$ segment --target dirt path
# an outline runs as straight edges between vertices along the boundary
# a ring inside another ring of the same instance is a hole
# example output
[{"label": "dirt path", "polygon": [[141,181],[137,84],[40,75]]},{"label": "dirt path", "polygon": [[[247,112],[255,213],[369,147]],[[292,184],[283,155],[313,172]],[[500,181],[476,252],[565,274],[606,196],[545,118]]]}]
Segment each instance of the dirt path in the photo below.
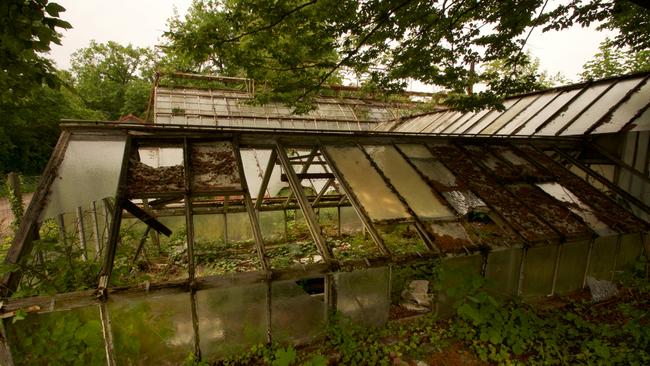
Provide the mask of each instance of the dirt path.
[{"label": "dirt path", "polygon": [[[13,220],[13,214],[11,210],[9,202],[7,198],[0,198],[0,236],[3,236],[9,233],[11,223]],[[22,197],[24,207],[26,208],[31,200],[33,193],[24,193]]]}]

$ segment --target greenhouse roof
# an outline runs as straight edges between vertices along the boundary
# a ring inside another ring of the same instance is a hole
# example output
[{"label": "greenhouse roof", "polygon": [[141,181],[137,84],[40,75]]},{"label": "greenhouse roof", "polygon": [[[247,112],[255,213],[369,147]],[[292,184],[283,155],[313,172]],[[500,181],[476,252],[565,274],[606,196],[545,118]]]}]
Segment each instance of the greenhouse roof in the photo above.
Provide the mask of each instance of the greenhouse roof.
[{"label": "greenhouse roof", "polygon": [[413,133],[429,133],[463,135],[523,136],[576,136],[594,134],[614,133],[624,131],[650,131],[650,73],[643,73],[594,81],[510,97],[504,101],[504,111],[485,109],[473,112],[466,112],[450,109],[398,119],[384,123],[377,127],[378,130]]}]

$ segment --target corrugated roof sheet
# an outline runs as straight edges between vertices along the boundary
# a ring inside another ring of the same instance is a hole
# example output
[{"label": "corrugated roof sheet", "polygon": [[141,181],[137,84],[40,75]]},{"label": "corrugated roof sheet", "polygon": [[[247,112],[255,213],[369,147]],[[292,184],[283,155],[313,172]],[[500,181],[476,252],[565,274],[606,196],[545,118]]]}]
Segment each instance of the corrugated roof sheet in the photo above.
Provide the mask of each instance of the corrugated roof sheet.
[{"label": "corrugated roof sheet", "polygon": [[562,136],[573,136],[635,130],[650,130],[650,72],[590,82],[511,97],[504,101],[505,110],[501,111],[487,109],[474,112],[462,112],[450,109],[412,117],[405,117],[390,123],[383,123],[377,130],[416,133],[436,133],[470,135]]}]

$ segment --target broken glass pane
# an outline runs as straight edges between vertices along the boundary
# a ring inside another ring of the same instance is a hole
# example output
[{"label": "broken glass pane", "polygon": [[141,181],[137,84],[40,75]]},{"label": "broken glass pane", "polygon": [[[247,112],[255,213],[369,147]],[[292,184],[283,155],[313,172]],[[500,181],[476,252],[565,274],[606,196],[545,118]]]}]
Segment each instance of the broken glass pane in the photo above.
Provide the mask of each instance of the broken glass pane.
[{"label": "broken glass pane", "polygon": [[326,305],[324,295],[324,277],[310,278],[297,281],[293,280],[273,282],[271,290],[272,305],[271,314],[271,329],[272,337],[275,342],[281,342],[292,341],[299,344],[307,343],[323,333],[326,319]]},{"label": "broken glass pane", "polygon": [[335,274],[335,278],[337,299],[337,310],[343,315],[350,318],[356,323],[367,326],[380,326],[387,322],[389,314],[390,299],[389,297],[390,271],[388,267],[381,267],[347,272],[342,272]]}]

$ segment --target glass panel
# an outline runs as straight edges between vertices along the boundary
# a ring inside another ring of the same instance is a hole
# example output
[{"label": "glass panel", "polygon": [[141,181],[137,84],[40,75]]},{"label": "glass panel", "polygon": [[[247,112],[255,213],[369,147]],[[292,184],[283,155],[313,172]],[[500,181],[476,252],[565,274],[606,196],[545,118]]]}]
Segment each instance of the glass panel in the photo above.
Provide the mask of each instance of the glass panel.
[{"label": "glass panel", "polygon": [[453,114],[453,112],[437,112],[439,113],[430,114],[425,116],[425,118],[427,122],[425,126],[419,131],[417,132],[429,133],[432,128],[432,127],[436,125],[447,118],[450,114]]},{"label": "glass panel", "polygon": [[562,202],[567,203],[566,207],[574,213],[582,218],[587,225],[599,235],[604,236],[617,233],[601,221],[600,221],[589,206],[584,203],[570,191],[558,183],[541,183],[536,185],[553,197]]},{"label": "glass panel", "polygon": [[374,161],[394,187],[406,201],[415,214],[422,218],[454,218],[453,213],[436,197],[431,189],[405,160],[393,146],[384,146],[374,145],[364,147]]},{"label": "glass panel", "polygon": [[541,247],[530,248],[527,250],[524,268],[522,290],[522,296],[527,297],[539,297],[547,295],[551,293],[558,246],[543,246]]},{"label": "glass panel", "polygon": [[461,112],[455,112],[450,114],[443,119],[428,127],[425,132],[435,133],[439,133],[448,127],[464,114]]},{"label": "glass panel", "polygon": [[478,247],[471,241],[463,225],[457,222],[448,222],[446,223],[429,223],[427,226],[434,238],[434,245],[443,253],[466,253]]},{"label": "glass panel", "polygon": [[447,201],[456,211],[459,215],[463,216],[467,214],[471,211],[479,211],[486,212],[488,209],[487,205],[478,197],[470,191],[446,191],[441,193]]},{"label": "glass panel", "polygon": [[527,107],[535,100],[540,96],[538,95],[532,95],[525,97],[521,98],[518,102],[509,108],[501,115],[497,118],[489,125],[479,132],[482,134],[493,134],[499,130],[505,125],[511,122],[515,116],[516,116]]},{"label": "glass panel", "polygon": [[440,129],[435,132],[444,133],[450,133],[456,129],[459,126],[463,124],[471,118],[477,113],[475,112],[466,112],[463,116],[457,119],[449,124],[445,126],[440,126]]},{"label": "glass panel", "polygon": [[582,89],[576,89],[564,92],[551,101],[548,105],[546,105],[533,117],[530,120],[526,121],[524,127],[515,134],[517,135],[531,135],[535,134],[536,129],[540,126],[557,111],[561,108]]},{"label": "glass panel", "polygon": [[486,115],[483,119],[470,129],[464,132],[467,134],[478,134],[486,127],[499,117],[503,115],[514,105],[520,100],[518,99],[505,100],[503,104],[506,111],[501,111],[493,110],[490,114]]},{"label": "glass panel", "polygon": [[400,126],[397,130],[399,132],[419,132],[427,126],[432,122],[432,118],[437,119],[441,116],[438,114],[435,115],[429,115],[417,117],[406,122]]},{"label": "glass panel", "polygon": [[172,148],[158,148],[158,160],[152,159],[139,161],[133,157],[129,160],[128,179],[127,178],[129,194],[134,195],[145,193],[179,192],[184,191],[184,184],[183,149],[178,147]]},{"label": "glass panel", "polygon": [[614,259],[616,256],[616,251],[618,238],[616,235],[597,237],[593,245],[589,264],[588,275],[599,280],[611,280],[613,275],[614,267]]},{"label": "glass panel", "polygon": [[200,346],[203,359],[208,360],[233,355],[247,351],[252,346],[265,343],[267,339],[268,323],[267,298],[267,284],[242,286],[204,290],[196,292],[196,298],[198,313]]},{"label": "glass panel", "polygon": [[454,123],[450,128],[443,131],[444,133],[457,134],[462,134],[465,130],[469,128],[485,115],[492,111],[489,109],[485,109],[477,112],[473,112],[471,117],[463,121],[458,123]]},{"label": "glass panel", "polygon": [[638,233],[623,235],[621,238],[619,252],[616,261],[616,273],[621,275],[628,271],[633,270],[636,263],[643,254],[643,247],[642,234]]},{"label": "glass panel", "polygon": [[620,81],[610,89],[592,105],[575,121],[561,135],[579,135],[583,134],[598,121],[618,103],[628,92],[636,87],[643,79],[641,78]]},{"label": "glass panel", "polygon": [[650,130],[650,108],[647,108],[640,116],[633,120],[631,126],[630,124],[631,130],[632,131],[646,131]]},{"label": "glass panel", "polygon": [[559,114],[545,126],[542,130],[537,133],[539,135],[554,135],[580,113],[592,102],[598,98],[602,92],[606,90],[611,84],[602,84],[593,86],[588,88],[566,107],[562,109],[561,113]]},{"label": "glass panel", "polygon": [[231,142],[214,142],[216,143],[196,144],[191,144],[191,170],[193,177],[193,189],[200,191],[207,191],[215,189],[234,190],[241,190],[241,185],[238,167],[233,146]]},{"label": "glass panel", "polygon": [[355,322],[367,326],[380,326],[386,323],[389,317],[390,299],[390,271],[388,267],[382,267],[348,272],[342,272],[335,274],[336,292],[336,300],[337,310],[343,315],[350,318]]},{"label": "glass panel", "polygon": [[[453,306],[460,300],[459,296],[466,296],[462,291],[454,291],[454,289],[461,289],[467,286],[466,281],[470,278],[476,278],[480,277],[483,264],[483,259],[482,255],[467,255],[463,256],[446,257],[442,260],[439,289],[437,296],[437,316],[442,319],[452,316],[456,313],[456,307]],[[451,297],[448,292],[451,292]]]},{"label": "glass panel", "polygon": [[433,157],[429,150],[424,145],[416,144],[400,144],[396,146],[409,158],[431,158]]},{"label": "glass panel", "polygon": [[271,322],[271,331],[274,342],[281,342],[292,341],[296,343],[307,343],[323,333],[325,324],[327,307],[324,298],[324,277],[310,278],[297,281],[292,280],[286,281],[273,282],[271,290],[272,297]]},{"label": "glass panel", "polygon": [[48,204],[44,212],[42,219],[50,218],[65,212],[74,212],[77,207],[90,207],[91,202],[115,195],[122,164],[125,146],[125,138],[116,138],[116,140],[97,140],[89,141],[73,139],[69,142],[62,161],[51,187]]},{"label": "glass panel", "polygon": [[191,312],[190,293],[177,294],[155,295],[135,299],[112,294],[107,305],[112,322],[113,339],[118,364],[131,365],[161,365],[180,364],[194,349],[194,337]]},{"label": "glass panel", "polygon": [[442,163],[435,159],[429,150],[424,145],[408,144],[401,144],[397,147],[408,157],[410,162],[413,163],[419,172],[429,179],[432,184],[440,191],[445,191],[457,185],[456,179],[452,172],[447,169]]},{"label": "glass panel", "polygon": [[522,253],[523,249],[508,249],[504,250],[489,252],[486,273],[486,277],[490,280],[489,284],[489,288],[495,292],[502,295],[509,296],[516,295],[518,289],[520,265]]},{"label": "glass panel", "polygon": [[355,195],[371,219],[375,221],[381,220],[400,219],[410,219],[410,216],[403,205],[396,196],[386,185],[381,177],[372,166],[362,151],[356,147],[336,147],[330,146],[325,149],[330,155],[341,173],[354,192],[350,192]]},{"label": "glass panel", "polygon": [[92,365],[106,365],[106,354],[98,306],[91,306],[72,310],[42,314],[30,314],[24,319],[14,323],[7,321],[5,323],[7,339],[11,349],[13,360],[16,365],[69,365],[73,364]]},{"label": "glass panel", "polygon": [[556,284],[556,293],[562,294],[578,290],[582,288],[583,280],[587,263],[588,252],[589,248],[589,240],[584,241],[572,242],[562,244],[562,251],[558,269]]},{"label": "glass panel", "polygon": [[555,91],[557,92],[544,93],[527,107],[522,112],[515,116],[506,124],[500,129],[493,132],[497,135],[509,135],[513,132],[532,117],[543,108],[552,100],[562,92]]}]

